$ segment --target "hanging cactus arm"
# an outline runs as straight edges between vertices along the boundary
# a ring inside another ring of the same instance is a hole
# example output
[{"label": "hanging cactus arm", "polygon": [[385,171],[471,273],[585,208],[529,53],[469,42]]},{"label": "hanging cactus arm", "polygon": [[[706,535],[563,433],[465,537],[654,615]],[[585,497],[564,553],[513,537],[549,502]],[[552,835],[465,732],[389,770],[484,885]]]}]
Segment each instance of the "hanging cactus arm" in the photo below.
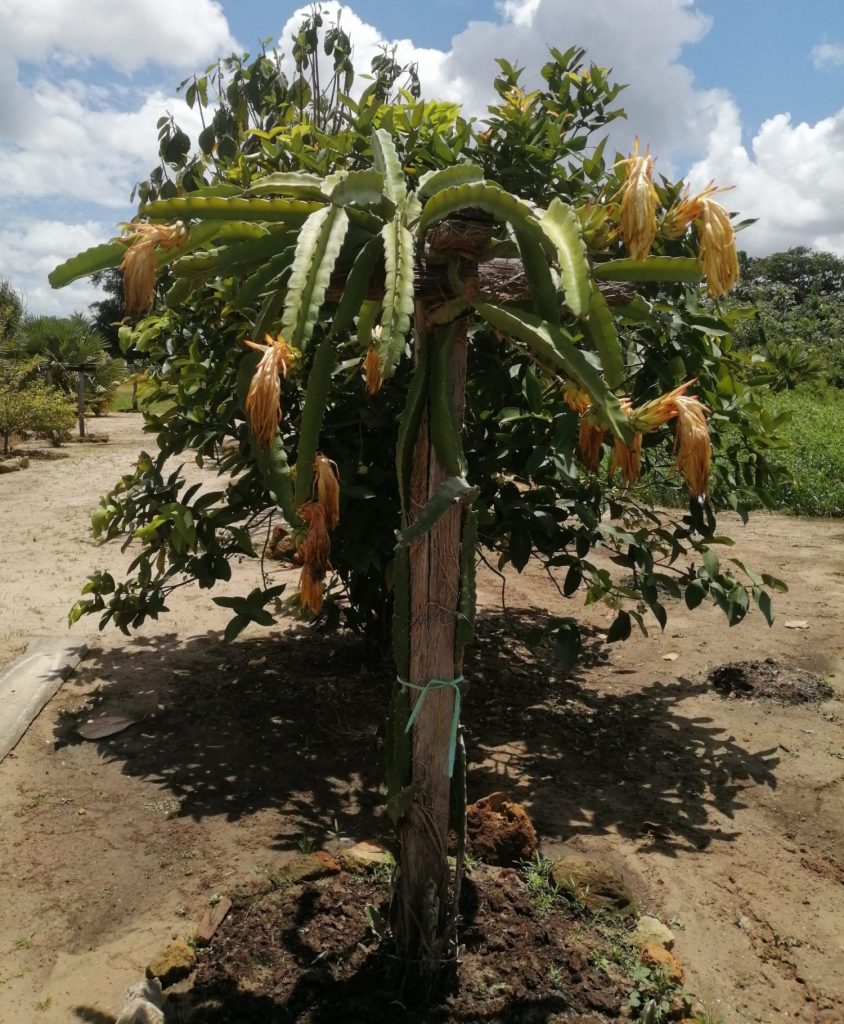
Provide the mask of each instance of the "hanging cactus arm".
[{"label": "hanging cactus arm", "polygon": [[483,170],[479,165],[472,162],[464,162],[439,170],[427,172],[420,179],[416,195],[421,200],[427,199],[443,189],[470,183],[483,181],[484,176]]},{"label": "hanging cactus arm", "polygon": [[311,215],[324,207],[324,202],[306,201],[291,199],[271,199],[240,196],[226,197],[189,196],[167,199],[159,199],[141,207],[139,215],[153,221],[187,220],[223,220],[256,221],[268,223],[280,222],[295,226],[303,224]]},{"label": "hanging cactus arm", "polygon": [[429,429],[437,458],[448,474],[453,477],[463,477],[466,473],[466,461],[463,453],[460,429],[457,420],[453,397],[453,384],[449,371],[452,360],[452,351],[460,327],[457,321],[437,331],[432,340],[431,372],[430,377],[430,404]]},{"label": "hanging cactus arm", "polygon": [[407,200],[407,192],[401,162],[392,138],[386,130],[380,128],[373,131],[371,141],[375,169],[383,176],[383,187],[384,195],[398,210],[402,210]]},{"label": "hanging cactus arm", "polygon": [[381,234],[384,247],[386,273],[382,320],[382,344],[385,355],[382,373],[385,380],[392,376],[405,349],[414,307],[414,238],[398,216],[383,226]]},{"label": "hanging cactus arm", "polygon": [[319,444],[319,437],[331,387],[331,377],[337,361],[337,352],[333,337],[329,335],[324,338],[317,348],[309,375],[298,436],[298,444],[295,477],[295,507],[298,508],[310,499],[313,482],[313,463]]},{"label": "hanging cactus arm", "polygon": [[616,390],[621,387],[626,375],[624,359],[618,334],[611,312],[604,297],[593,281],[589,315],[585,322],[587,332],[593,343],[600,360],[606,381],[610,388]]},{"label": "hanging cactus arm", "polygon": [[579,221],[571,207],[556,197],[541,218],[541,226],[544,234],[555,247],[561,275],[566,304],[576,317],[582,318],[588,315],[591,297],[589,269],[585,244],[582,237]]},{"label": "hanging cactus arm", "polygon": [[348,229],[349,221],[345,210],[339,207],[329,206],[319,210],[308,219],[300,234],[284,304],[281,329],[288,343],[303,350],[310,340],[322,307],[334,267]]},{"label": "hanging cactus arm", "polygon": [[336,336],[350,329],[367,295],[371,279],[379,258],[383,253],[383,238],[379,235],[367,242],[358,252],[332,319],[331,334]]},{"label": "hanging cactus arm", "polygon": [[697,260],[692,258],[651,256],[645,259],[620,259],[596,264],[591,272],[596,280],[641,283],[681,283],[698,284],[703,278],[703,272]]}]

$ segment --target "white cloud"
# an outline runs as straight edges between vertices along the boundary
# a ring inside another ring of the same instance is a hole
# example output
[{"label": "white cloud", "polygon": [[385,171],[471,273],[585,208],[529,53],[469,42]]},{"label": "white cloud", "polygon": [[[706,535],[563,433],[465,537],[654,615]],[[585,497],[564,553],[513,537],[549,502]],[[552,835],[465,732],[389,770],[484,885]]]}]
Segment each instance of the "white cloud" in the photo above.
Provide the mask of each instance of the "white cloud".
[{"label": "white cloud", "polygon": [[0,231],[0,279],[8,279],[21,293],[29,312],[62,315],[75,311],[84,311],[89,304],[100,297],[100,291],[88,280],[79,281],[59,291],[54,291],[46,279],[51,270],[69,256],[107,240],[113,230],[110,224],[93,221],[70,223],[58,220],[39,220],[28,218],[6,223]]},{"label": "white cloud", "polygon": [[706,156],[692,167],[690,177],[696,186],[703,186],[711,178],[735,184],[736,189],[725,197],[726,205],[745,216],[758,217],[760,222],[741,236],[741,243],[752,253],[762,254],[800,244],[806,244],[844,254],[844,175],[840,172],[844,161],[844,109],[814,124],[793,124],[789,114],[778,114],[765,121],[752,141],[750,153],[742,143],[739,111],[733,102],[722,104],[718,121],[709,138]]},{"label": "white cloud", "polygon": [[193,70],[197,66],[237,47],[220,4],[210,0],[50,0],[0,0],[0,48],[20,60],[84,64],[91,60],[100,60],[124,72],[136,71],[148,63]]},{"label": "white cloud", "polygon": [[816,45],[810,52],[815,69],[822,70],[833,66],[844,65],[844,44],[838,43],[826,43]]}]

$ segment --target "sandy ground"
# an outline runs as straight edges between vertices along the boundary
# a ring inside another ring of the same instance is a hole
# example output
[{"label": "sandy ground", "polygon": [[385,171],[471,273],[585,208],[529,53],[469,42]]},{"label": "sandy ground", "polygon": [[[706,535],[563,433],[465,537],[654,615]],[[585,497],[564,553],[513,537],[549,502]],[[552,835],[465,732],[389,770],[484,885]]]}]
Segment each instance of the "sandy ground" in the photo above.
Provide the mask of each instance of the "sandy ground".
[{"label": "sandy ground", "polygon": [[[769,630],[758,613],[730,631],[719,612],[670,603],[668,629],[612,647],[594,639],[586,665],[568,678],[516,643],[491,666],[476,654],[476,679],[465,713],[471,766],[470,797],[505,788],[524,802],[536,820],[547,856],[574,849],[609,860],[625,872],[641,904],[672,925],[689,987],[729,1022],[840,1024],[844,1016],[844,729],[840,699],[809,707],[783,707],[721,698],[702,682],[710,668],[738,658],[774,657],[825,674],[844,697],[844,523],[758,515],[747,528],[725,518],[721,528],[738,540],[733,555],[789,581],[790,593],[776,598],[777,620]],[[234,648],[223,648],[219,635],[229,616],[203,592],[186,587],[172,597],[171,614],[130,640],[115,632],[94,635],[93,654],[44,711],[0,771],[0,1022],[108,1022],[150,958],[173,936],[186,934],[211,898],[286,856],[301,838],[321,838],[336,823],[356,839],[388,832],[378,810],[379,759],[375,726],[342,701],[343,687],[361,684],[358,660],[339,653],[314,684],[308,716],[292,690],[300,651],[320,649],[294,632],[270,642],[266,631],[248,630]],[[68,458],[0,478],[0,527],[4,541],[0,594],[0,668],[24,649],[29,636],[65,634],[66,614],[86,574],[101,566],[118,573],[131,556],[91,541],[87,521],[96,500],[130,465],[144,443],[138,416],[122,415],[93,424],[110,435],[109,445],[68,445]],[[535,620],[537,609],[579,616],[588,626],[606,628],[605,609],[563,600],[542,572],[531,570],[508,581],[506,600],[512,622]],[[132,714],[143,721],[120,736],[98,743],[72,742],[73,727],[93,708]],[[480,574],[486,635],[504,627],[498,580]],[[279,713],[269,719],[253,684],[271,666]],[[255,565],[237,566],[228,591],[242,594],[256,584]],[[548,693],[538,701],[519,685],[541,671]],[[655,841],[645,822],[668,826],[675,838]],[[808,621],[807,630],[785,628],[794,618]],[[485,694],[482,667],[496,677]]]}]

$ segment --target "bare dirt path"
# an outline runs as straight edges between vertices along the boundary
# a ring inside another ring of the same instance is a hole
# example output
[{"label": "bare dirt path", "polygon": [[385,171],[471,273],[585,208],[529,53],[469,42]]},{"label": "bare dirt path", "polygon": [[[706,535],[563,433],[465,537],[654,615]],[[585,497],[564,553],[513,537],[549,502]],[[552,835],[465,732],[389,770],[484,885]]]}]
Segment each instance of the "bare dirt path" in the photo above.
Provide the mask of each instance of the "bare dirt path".
[{"label": "bare dirt path", "polygon": [[[642,904],[672,924],[689,986],[731,1022],[838,1024],[844,1019],[844,729],[840,699],[802,708],[723,699],[703,683],[708,670],[730,660],[773,656],[825,674],[844,697],[844,523],[759,515],[745,528],[725,518],[721,528],[737,538],[736,557],[789,580],[790,592],[777,598],[777,620],[770,631],[757,613],[730,631],[719,612],[671,603],[668,629],[612,647],[602,642],[607,609],[563,601],[545,576],[532,568],[507,582],[507,615],[500,613],[500,581],[481,572],[481,631],[467,674],[475,681],[465,707],[472,798],[503,788],[524,802],[536,820],[547,856],[573,849],[611,861],[624,870]],[[357,839],[389,834],[380,809],[380,712],[387,675],[368,675],[352,641],[330,646],[320,637],[248,631],[229,649],[219,642],[228,615],[203,592],[185,588],[173,596],[172,613],[130,640],[114,633],[98,634],[92,656],[51,702],[0,770],[0,1021],[107,1022],[150,958],[174,935],[187,934],[210,899],[288,857],[303,839],[321,841],[335,828]],[[145,440],[137,416],[119,416],[94,424],[112,437],[109,445],[68,446],[69,458],[0,478],[0,527],[4,541],[0,594],[0,667],[18,654],[31,634],[61,635],[81,579],[97,566],[120,570],[130,556],[93,545],[86,527],[96,500],[131,464]],[[556,670],[551,655],[518,639],[544,611],[578,615],[592,630],[586,663],[571,675]],[[140,724],[99,743],[80,743],[74,730],[94,710],[132,714]],[[227,589],[238,593],[254,585],[255,566],[243,564]],[[668,838],[653,837],[653,824],[671,830]],[[808,629],[787,629],[790,620],[806,620]]]}]

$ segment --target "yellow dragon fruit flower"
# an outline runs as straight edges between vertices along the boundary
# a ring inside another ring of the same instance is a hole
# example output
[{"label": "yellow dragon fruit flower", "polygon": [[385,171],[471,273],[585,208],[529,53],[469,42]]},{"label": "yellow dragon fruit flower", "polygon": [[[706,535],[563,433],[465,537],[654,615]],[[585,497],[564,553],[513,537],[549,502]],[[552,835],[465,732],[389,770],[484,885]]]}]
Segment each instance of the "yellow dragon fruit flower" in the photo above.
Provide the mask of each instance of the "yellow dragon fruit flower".
[{"label": "yellow dragon fruit flower", "polygon": [[325,513],[325,522],[328,529],[333,529],[339,524],[339,503],[340,491],[338,470],[336,464],[321,453],[317,452],[313,466],[314,480],[318,501]]},{"label": "yellow dragon fruit flower", "polygon": [[586,412],[592,404],[591,399],[587,393],[580,388],[572,381],[567,381],[564,386],[563,391],[563,398],[568,407],[578,414],[582,414]]},{"label": "yellow dragon fruit flower", "polygon": [[675,399],[677,414],[676,441],[676,464],[689,490],[693,497],[706,497],[708,486],[712,455],[712,447],[705,415],[707,410],[696,397],[682,396]]},{"label": "yellow dragon fruit flower", "polygon": [[655,159],[648,152],[639,156],[639,144],[636,136],[633,153],[620,163],[626,167],[626,177],[621,189],[620,227],[624,242],[632,259],[645,259],[650,252],[657,230],[656,212],[658,197],[652,181]]},{"label": "yellow dragon fruit flower", "polygon": [[684,395],[688,388],[695,382],[695,378],[680,385],[672,391],[647,402],[631,411],[630,418],[634,430],[646,433],[654,431],[677,415],[676,399]]},{"label": "yellow dragon fruit flower", "polygon": [[593,471],[597,470],[601,460],[603,439],[606,433],[606,428],[595,416],[590,409],[581,415],[578,440],[581,459],[585,468]]},{"label": "yellow dragon fruit flower", "polygon": [[633,484],[638,479],[641,467],[642,434],[636,431],[629,445],[619,438],[615,439],[611,458],[610,471],[611,476],[620,468],[623,480],[628,484]]},{"label": "yellow dragon fruit flower", "polygon": [[248,339],[242,340],[245,345],[263,354],[251,381],[245,404],[245,408],[255,440],[261,449],[266,450],[273,439],[282,417],[280,401],[280,377],[286,377],[289,366],[297,355],[280,334],[275,340],[267,333],[265,339],[266,344],[258,344]]},{"label": "yellow dragon fruit flower", "polygon": [[125,315],[136,316],[148,312],[153,302],[157,271],[156,246],[168,251],[182,244],[188,235],[185,226],[180,222],[168,225],[145,223],[135,223],[123,225],[127,230],[120,240],[128,242],[128,246],[120,265],[124,280],[125,304]]}]

